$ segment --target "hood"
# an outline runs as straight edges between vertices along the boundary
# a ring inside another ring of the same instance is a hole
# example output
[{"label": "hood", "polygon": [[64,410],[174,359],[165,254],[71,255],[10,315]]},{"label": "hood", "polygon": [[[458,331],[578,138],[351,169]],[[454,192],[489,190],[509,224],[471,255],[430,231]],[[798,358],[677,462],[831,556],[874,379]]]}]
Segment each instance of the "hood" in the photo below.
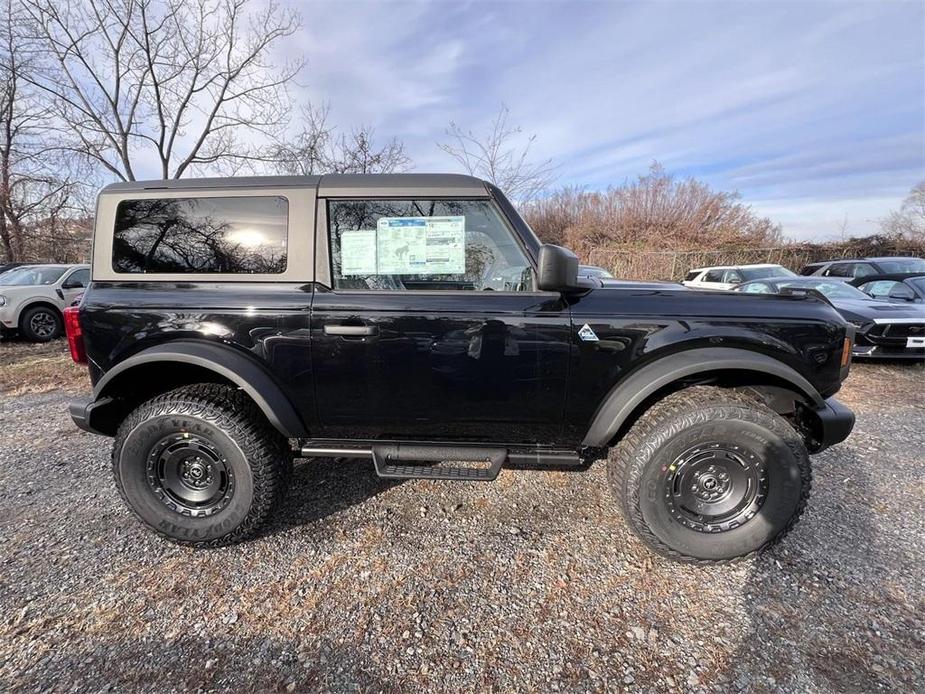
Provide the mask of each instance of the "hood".
[{"label": "hood", "polygon": [[573,316],[617,316],[621,318],[639,317],[648,320],[670,316],[677,318],[720,318],[728,320],[739,318],[765,319],[769,317],[821,321],[844,324],[845,320],[829,303],[817,297],[804,295],[751,294],[738,292],[691,289],[669,282],[606,280],[600,286],[574,298],[572,308]]},{"label": "hood", "polygon": [[668,281],[644,281],[628,280],[612,278],[594,278],[599,280],[603,288],[656,289],[690,291],[687,287],[677,283]]},{"label": "hood", "polygon": [[837,299],[831,301],[836,309],[845,314],[852,314],[858,317],[868,319],[879,319],[888,320],[892,318],[921,318],[925,323],[925,304],[891,304],[873,300]]}]

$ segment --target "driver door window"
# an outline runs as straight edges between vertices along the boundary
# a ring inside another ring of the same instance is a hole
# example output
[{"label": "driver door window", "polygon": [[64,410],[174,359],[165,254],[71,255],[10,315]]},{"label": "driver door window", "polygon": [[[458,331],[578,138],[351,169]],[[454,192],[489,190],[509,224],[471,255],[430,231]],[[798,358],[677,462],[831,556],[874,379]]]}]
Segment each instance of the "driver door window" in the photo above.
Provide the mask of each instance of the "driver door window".
[{"label": "driver door window", "polygon": [[338,200],[328,202],[328,221],[334,289],[412,291],[450,290],[523,292],[534,290],[533,270],[526,253],[489,200]]}]

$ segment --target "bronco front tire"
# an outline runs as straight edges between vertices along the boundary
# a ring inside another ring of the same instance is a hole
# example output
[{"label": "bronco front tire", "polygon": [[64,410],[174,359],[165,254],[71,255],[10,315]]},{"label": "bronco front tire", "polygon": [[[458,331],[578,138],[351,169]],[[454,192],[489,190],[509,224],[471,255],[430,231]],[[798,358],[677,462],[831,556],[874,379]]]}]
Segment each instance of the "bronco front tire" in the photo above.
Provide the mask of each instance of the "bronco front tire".
[{"label": "bronco front tire", "polygon": [[200,547],[225,545],[244,540],[257,534],[282,496],[292,463],[286,449],[286,440],[272,428],[250,399],[236,388],[215,384],[198,384],[177,389],[142,403],[120,425],[113,447],[112,462],[116,485],[130,508],[141,521],[161,535],[177,543]]},{"label": "bronco front tire", "polygon": [[729,561],[756,553],[779,541],[796,523],[808,500],[811,482],[810,460],[802,439],[786,420],[750,396],[720,388],[697,386],[674,393],[653,405],[610,453],[608,460],[608,478],[623,514],[633,531],[655,552],[675,560],[704,563]]}]

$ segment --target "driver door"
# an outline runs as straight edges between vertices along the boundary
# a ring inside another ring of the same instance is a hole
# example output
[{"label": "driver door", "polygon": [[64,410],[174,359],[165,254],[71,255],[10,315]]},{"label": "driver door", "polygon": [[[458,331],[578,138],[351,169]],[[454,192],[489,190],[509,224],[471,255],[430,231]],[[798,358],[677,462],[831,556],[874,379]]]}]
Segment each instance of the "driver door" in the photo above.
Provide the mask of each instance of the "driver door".
[{"label": "driver door", "polygon": [[323,201],[326,213],[319,216],[319,234],[327,235],[317,247],[330,249],[331,287],[316,285],[311,312],[311,345],[319,434],[324,437],[543,443],[554,441],[562,426],[571,331],[568,307],[558,293],[535,291],[532,259],[492,200],[442,200],[352,199]]}]

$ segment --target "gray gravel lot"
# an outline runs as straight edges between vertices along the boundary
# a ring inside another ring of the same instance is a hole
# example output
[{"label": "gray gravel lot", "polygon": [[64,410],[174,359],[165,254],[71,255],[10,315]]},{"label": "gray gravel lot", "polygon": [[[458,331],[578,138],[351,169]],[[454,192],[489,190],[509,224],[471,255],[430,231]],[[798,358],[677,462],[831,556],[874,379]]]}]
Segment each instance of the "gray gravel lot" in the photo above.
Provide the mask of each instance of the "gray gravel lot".
[{"label": "gray gravel lot", "polygon": [[495,484],[418,481],[397,484],[377,479],[367,462],[301,461],[284,508],[263,538],[233,548],[205,551],[178,548],[143,530],[123,507],[109,478],[109,441],[76,431],[65,413],[66,391],[0,397],[0,690],[361,690],[493,690],[922,691],[925,680],[925,479],[925,370],[912,365],[856,366],[843,394],[859,418],[850,441],[815,457],[815,485],[808,512],[791,536],[769,555],[730,567],[693,568],[655,558],[628,534],[614,510],[602,465],[583,473],[504,472]]}]

